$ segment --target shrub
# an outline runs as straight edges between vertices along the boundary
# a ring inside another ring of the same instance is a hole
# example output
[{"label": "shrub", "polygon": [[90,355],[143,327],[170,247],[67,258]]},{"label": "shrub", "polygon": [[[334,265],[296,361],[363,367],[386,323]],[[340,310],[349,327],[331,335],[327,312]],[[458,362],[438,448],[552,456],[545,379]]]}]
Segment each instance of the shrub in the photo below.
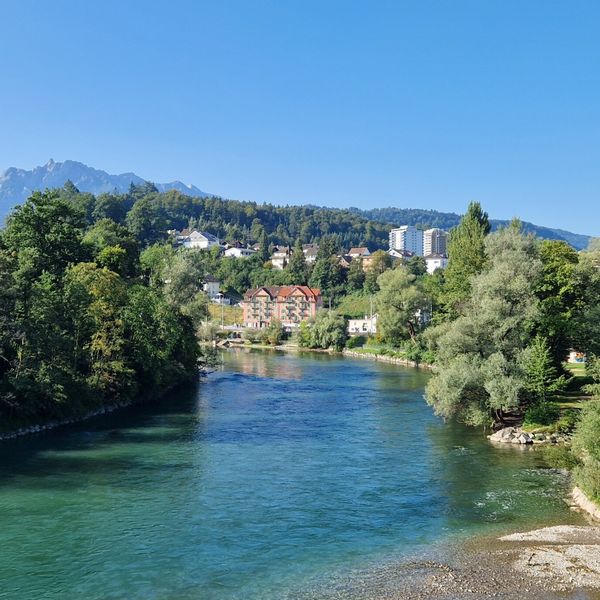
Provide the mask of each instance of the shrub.
[{"label": "shrub", "polygon": [[362,336],[358,335],[358,336],[349,337],[346,343],[346,348],[350,349],[362,347],[364,346],[367,340],[366,336]]},{"label": "shrub", "polygon": [[555,422],[559,417],[560,413],[559,409],[555,404],[547,402],[540,402],[528,408],[525,413],[524,420],[524,424],[528,426],[544,425],[548,425]]}]

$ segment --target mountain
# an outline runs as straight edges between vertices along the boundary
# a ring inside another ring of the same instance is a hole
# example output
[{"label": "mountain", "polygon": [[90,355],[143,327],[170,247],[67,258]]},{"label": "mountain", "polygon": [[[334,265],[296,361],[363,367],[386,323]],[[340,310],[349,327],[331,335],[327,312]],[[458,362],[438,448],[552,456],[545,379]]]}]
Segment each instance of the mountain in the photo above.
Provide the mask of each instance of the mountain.
[{"label": "mountain", "polygon": [[[68,179],[82,192],[89,192],[96,195],[106,192],[126,193],[132,183],[138,185],[147,181],[132,172],[118,175],[112,175],[79,162],[68,160],[61,162],[50,160],[47,164],[30,170],[8,168],[0,177],[0,222],[4,220],[11,208],[25,200],[33,191],[62,187]],[[396,226],[405,224],[426,227],[439,227],[448,231],[459,223],[461,216],[457,214],[423,209],[407,209],[391,207],[370,209],[366,210],[357,208],[343,209],[328,209],[318,207],[304,206],[306,210],[326,210],[339,214],[353,215],[381,224]],[[542,238],[568,241],[577,250],[587,248],[590,237],[563,230],[543,227],[524,221],[524,228]],[[188,196],[209,199],[209,195],[192,185],[187,185],[179,181],[174,181],[169,183],[154,183],[155,187],[161,192],[176,190]],[[491,220],[493,229],[506,225],[509,221]],[[234,201],[223,201],[222,207],[223,217],[227,212],[225,205]]]},{"label": "mountain", "polygon": [[[389,208],[378,208],[365,210],[356,208],[349,209],[356,214],[372,220],[391,224],[395,226],[410,225],[425,227],[438,227],[445,230],[449,230],[457,225],[461,219],[461,215],[454,213],[449,213],[432,210],[416,209]],[[591,236],[574,233],[560,229],[556,229],[540,226],[527,222],[523,222],[524,229],[543,239],[563,240],[572,245],[575,249],[580,250],[587,248]],[[490,219],[493,230],[508,225],[510,221],[504,220]]]},{"label": "mountain", "polygon": [[[56,162],[51,159],[48,163],[30,170],[19,169],[13,167],[0,174],[0,220],[4,219],[12,207],[22,202],[34,191],[62,187],[68,179],[82,192],[89,192],[96,195],[106,192],[116,191],[122,193],[127,191],[131,183],[142,184],[146,180],[133,173],[125,173],[117,175],[112,175],[104,171],[95,169],[77,161],[67,160],[63,162]],[[189,196],[204,197],[209,196],[193,185],[187,185],[178,180],[168,183],[155,183],[156,188],[162,192],[172,190],[177,190]]]}]

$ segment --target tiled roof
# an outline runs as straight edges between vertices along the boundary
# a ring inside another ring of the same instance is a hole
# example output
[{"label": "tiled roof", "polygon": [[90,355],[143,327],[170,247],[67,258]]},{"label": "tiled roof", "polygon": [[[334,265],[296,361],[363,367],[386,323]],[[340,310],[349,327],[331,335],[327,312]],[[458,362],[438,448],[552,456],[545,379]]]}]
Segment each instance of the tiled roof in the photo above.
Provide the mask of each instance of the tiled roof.
[{"label": "tiled roof", "polygon": [[308,286],[302,286],[279,286],[261,287],[248,290],[244,296],[246,300],[254,297],[262,291],[265,291],[272,298],[280,297],[285,298],[291,295],[298,290],[306,297],[318,298],[321,294],[320,289],[316,288],[311,288]]}]

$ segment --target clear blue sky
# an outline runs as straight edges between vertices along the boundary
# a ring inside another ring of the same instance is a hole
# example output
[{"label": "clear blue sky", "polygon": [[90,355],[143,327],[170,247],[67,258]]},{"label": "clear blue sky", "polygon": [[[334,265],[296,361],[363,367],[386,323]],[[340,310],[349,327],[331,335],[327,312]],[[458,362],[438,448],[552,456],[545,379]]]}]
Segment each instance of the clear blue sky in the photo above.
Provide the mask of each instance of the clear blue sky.
[{"label": "clear blue sky", "polygon": [[28,168],[54,160],[75,159],[112,172],[133,171],[154,182],[180,179],[226,197],[278,203],[310,203],[334,206],[384,206],[417,207],[462,212],[470,199],[479,199],[494,218],[515,217],[598,236],[600,227],[600,2],[510,0],[379,2],[284,0],[270,1],[59,1],[0,0],[0,171],[9,166]]}]

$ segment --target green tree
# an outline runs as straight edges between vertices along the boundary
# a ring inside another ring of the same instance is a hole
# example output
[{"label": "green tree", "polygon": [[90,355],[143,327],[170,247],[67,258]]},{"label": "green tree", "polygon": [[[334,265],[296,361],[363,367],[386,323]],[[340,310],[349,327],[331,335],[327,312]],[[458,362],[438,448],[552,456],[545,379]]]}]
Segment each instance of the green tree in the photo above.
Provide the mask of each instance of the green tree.
[{"label": "green tree", "polygon": [[377,281],[379,290],[375,298],[375,305],[378,316],[378,337],[391,344],[396,345],[408,338],[414,340],[417,334],[423,327],[425,313],[429,307],[429,301],[423,292],[420,284],[414,274],[410,273],[406,266],[399,264],[396,268],[387,271],[380,275]]},{"label": "green tree", "polygon": [[308,271],[304,253],[300,239],[298,239],[293,249],[289,264],[288,264],[287,269],[291,283],[295,285],[306,285],[308,278]]},{"label": "green tree", "polygon": [[347,278],[348,289],[352,291],[360,291],[363,289],[365,282],[365,272],[363,266],[363,262],[361,258],[356,258],[351,261],[348,271]]},{"label": "green tree", "polygon": [[461,316],[443,328],[437,343],[437,364],[435,373],[427,385],[426,398],[437,413],[448,418],[453,417],[474,425],[485,424],[493,420],[502,422],[507,411],[518,409],[525,384],[520,365],[521,353],[527,345],[538,314],[538,301],[533,290],[542,268],[537,246],[532,238],[523,234],[515,225],[490,235],[486,240],[486,253],[490,261],[485,271],[475,276],[471,283],[472,291]]},{"label": "green tree", "polygon": [[537,335],[521,354],[521,366],[524,377],[524,389],[528,397],[529,404],[537,404],[544,403],[555,393],[564,389],[567,382],[563,375],[559,376],[556,368],[553,363],[552,355],[547,340],[541,336]]},{"label": "green tree", "polygon": [[483,270],[486,264],[485,237],[490,233],[490,225],[487,213],[482,208],[478,202],[471,202],[459,225],[451,231],[448,246],[449,259],[445,274],[445,298],[446,310],[450,317],[456,317],[461,311],[470,295],[472,278]]},{"label": "green tree", "polygon": [[302,347],[326,349],[331,348],[340,351],[344,348],[347,337],[347,327],[345,319],[333,311],[327,310],[320,310],[309,323],[305,322],[301,323],[298,339],[298,343]]}]

